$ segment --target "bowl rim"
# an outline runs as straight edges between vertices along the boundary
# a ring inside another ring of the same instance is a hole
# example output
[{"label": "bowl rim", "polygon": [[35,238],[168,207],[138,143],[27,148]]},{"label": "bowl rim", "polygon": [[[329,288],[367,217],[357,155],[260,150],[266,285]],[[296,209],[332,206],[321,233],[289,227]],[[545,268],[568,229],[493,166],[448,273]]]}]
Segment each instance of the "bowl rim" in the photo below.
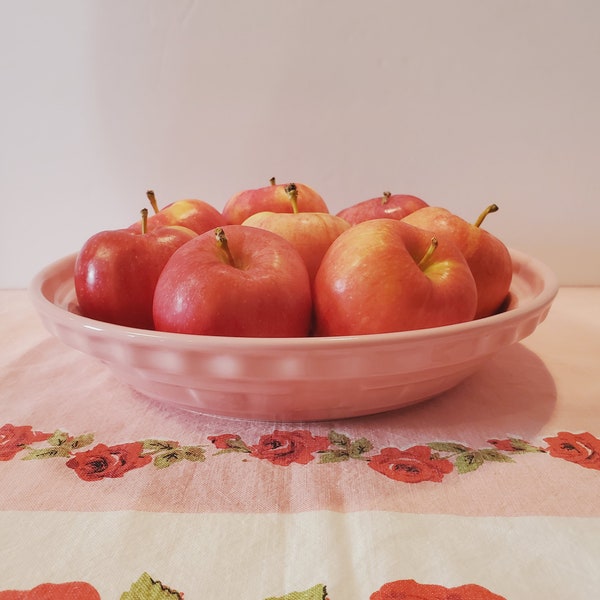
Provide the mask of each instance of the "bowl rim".
[{"label": "bowl rim", "polygon": [[[203,348],[208,344],[214,350],[235,348],[247,351],[262,349],[274,349],[302,351],[379,346],[404,342],[423,342],[472,332],[502,325],[508,326],[530,314],[534,314],[549,306],[558,292],[559,286],[555,273],[542,261],[519,250],[509,248],[513,263],[513,279],[518,272],[514,268],[519,266],[535,271],[542,283],[542,289],[532,300],[491,316],[456,324],[406,331],[345,336],[269,337],[247,337],[202,335],[166,332],[129,327],[96,320],[75,313],[55,303],[44,294],[43,287],[52,277],[56,277],[76,261],[77,253],[72,253],[52,262],[34,275],[27,289],[30,299],[40,314],[54,321],[68,321],[72,325],[86,330],[88,334],[96,336],[110,335],[131,343],[154,343],[162,345],[166,344],[189,349],[194,347]],[[68,284],[68,279],[62,278],[59,283]]]}]

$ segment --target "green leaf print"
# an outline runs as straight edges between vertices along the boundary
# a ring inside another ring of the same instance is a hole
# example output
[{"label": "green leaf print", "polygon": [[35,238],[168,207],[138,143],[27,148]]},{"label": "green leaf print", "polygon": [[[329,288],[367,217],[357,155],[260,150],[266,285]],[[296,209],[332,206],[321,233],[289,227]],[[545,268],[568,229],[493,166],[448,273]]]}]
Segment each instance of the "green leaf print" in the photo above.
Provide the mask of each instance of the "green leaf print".
[{"label": "green leaf print", "polygon": [[199,446],[182,446],[184,447],[175,448],[166,452],[157,455],[154,459],[154,466],[160,469],[168,467],[176,463],[186,460],[194,462],[200,462],[205,460],[205,452],[203,448]]},{"label": "green leaf print", "polygon": [[176,449],[160,454],[155,457],[153,462],[155,467],[161,469],[166,468],[185,459],[185,455],[181,448]]},{"label": "green leaf print", "polygon": [[184,455],[184,459],[194,462],[200,462],[205,460],[205,450],[200,446],[183,446],[181,449]]},{"label": "green leaf print", "polygon": [[524,440],[515,438],[508,438],[511,444],[515,453],[522,453],[533,452],[537,453],[544,452],[540,447],[535,446]]},{"label": "green leaf print", "polygon": [[56,430],[48,439],[47,441],[50,446],[60,446],[66,443],[69,439],[69,434],[60,430]]},{"label": "green leaf print", "polygon": [[70,450],[75,450],[88,445],[92,443],[94,439],[94,434],[84,434],[76,437],[72,437],[66,432],[57,429],[47,440],[48,445],[54,447],[62,447],[67,448]]},{"label": "green leaf print", "polygon": [[497,450],[493,449],[484,449],[477,451],[485,461],[502,462],[515,462],[511,457],[501,453]]},{"label": "green leaf print", "polygon": [[25,456],[24,455],[23,460],[35,460],[53,458],[59,457],[66,458],[70,457],[71,454],[69,449],[65,447],[59,446],[54,446],[49,448],[44,448],[32,450]]},{"label": "green leaf print", "polygon": [[459,443],[449,442],[432,442],[427,444],[428,447],[435,451],[456,454],[467,452],[472,449]]},{"label": "green leaf print", "polygon": [[480,452],[465,452],[458,455],[455,461],[455,465],[459,474],[462,474],[474,471],[480,467],[484,463],[484,459]]},{"label": "green leaf print", "polygon": [[150,454],[172,450],[178,447],[179,443],[175,441],[168,441],[152,439],[147,439],[142,442],[143,447],[144,451]]},{"label": "green leaf print", "polygon": [[345,449],[334,449],[332,450],[326,451],[321,454],[319,460],[320,463],[333,463],[345,461],[349,460],[350,456],[348,451]]},{"label": "green leaf print", "polygon": [[76,437],[66,442],[66,446],[71,450],[75,450],[85,446],[89,445],[93,442],[94,438],[94,434],[85,434]]},{"label": "green leaf print", "polygon": [[349,453],[351,458],[361,458],[364,453],[368,452],[373,449],[373,444],[369,440],[365,438],[359,438],[350,444]]},{"label": "green leaf print", "polygon": [[318,584],[302,592],[292,592],[283,596],[266,598],[265,600],[326,600],[327,594],[326,586],[322,584]]},{"label": "green leaf print", "polygon": [[320,463],[330,463],[346,461],[351,458],[356,459],[365,460],[363,454],[369,451],[373,448],[373,444],[367,439],[363,437],[353,441],[349,437],[344,434],[340,434],[334,431],[329,431],[328,438],[331,444],[338,447],[333,449],[321,452]]},{"label": "green leaf print", "polygon": [[176,591],[164,585],[159,580],[153,580],[148,573],[143,573],[139,579],[132,585],[129,591],[125,592],[121,595],[120,600],[183,600],[183,595]]},{"label": "green leaf print", "polygon": [[338,446],[347,447],[350,443],[350,438],[344,434],[338,433],[332,430],[328,433],[328,438],[331,443]]}]

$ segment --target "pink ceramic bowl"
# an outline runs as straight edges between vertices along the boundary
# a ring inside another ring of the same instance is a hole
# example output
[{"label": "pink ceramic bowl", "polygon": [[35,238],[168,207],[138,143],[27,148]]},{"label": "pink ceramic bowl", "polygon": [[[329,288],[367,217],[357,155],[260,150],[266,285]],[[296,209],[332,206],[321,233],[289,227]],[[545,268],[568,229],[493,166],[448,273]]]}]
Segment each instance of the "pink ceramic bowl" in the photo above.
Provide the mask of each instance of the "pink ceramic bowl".
[{"label": "pink ceramic bowl", "polygon": [[73,281],[74,254],[63,258],[41,271],[30,284],[30,296],[47,329],[66,344],[106,363],[116,377],[146,395],[191,411],[231,417],[272,421],[304,421],[337,419],[389,411],[431,398],[455,386],[470,375],[496,352],[529,336],[544,319],[558,290],[556,278],[544,263],[511,249],[514,271],[508,306],[504,312],[477,321],[417,331],[345,337],[276,339],[219,337],[165,333],[124,327],[86,318],[78,314]]}]

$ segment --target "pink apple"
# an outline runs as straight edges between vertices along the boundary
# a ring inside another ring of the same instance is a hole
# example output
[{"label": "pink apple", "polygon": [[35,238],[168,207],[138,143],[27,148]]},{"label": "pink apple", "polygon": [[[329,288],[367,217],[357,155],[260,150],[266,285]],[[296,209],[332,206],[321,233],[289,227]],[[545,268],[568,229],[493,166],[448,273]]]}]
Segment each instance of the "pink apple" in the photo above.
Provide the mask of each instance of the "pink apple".
[{"label": "pink apple", "polygon": [[342,336],[403,331],[434,327],[469,321],[474,317],[477,300],[475,282],[466,261],[457,247],[444,238],[437,242],[433,234],[393,219],[371,219],[355,225],[343,233],[334,241],[325,255],[315,278],[314,295],[316,334],[324,336]]},{"label": "pink apple", "polygon": [[344,209],[336,214],[353,224],[377,218],[386,218],[401,219],[405,216],[421,208],[428,206],[426,202],[416,196],[403,194],[392,194],[389,192],[385,192],[382,196],[365,200]]},{"label": "pink apple", "polygon": [[[147,196],[153,209],[154,213],[148,217],[147,230],[151,231],[156,228],[165,226],[176,225],[189,228],[199,234],[226,224],[226,220],[220,211],[210,204],[202,200],[196,199],[182,199],[169,204],[163,208],[159,209],[154,192],[149,189]],[[129,226],[133,230],[138,232],[142,229],[139,221]]]},{"label": "pink apple", "polygon": [[512,279],[512,261],[508,249],[500,239],[480,227],[483,220],[488,213],[498,210],[497,205],[493,204],[486,208],[475,223],[470,223],[446,209],[437,207],[427,207],[414,212],[403,219],[404,222],[432,231],[438,239],[447,238],[454,242],[462,252],[473,274],[478,292],[478,303],[475,318],[489,316],[499,311],[507,298]]},{"label": "pink apple", "polygon": [[[245,190],[234,195],[227,202],[222,212],[228,223],[233,224],[241,224],[252,214],[265,211],[284,213],[291,213],[292,209],[286,189],[289,184],[277,184],[272,177],[270,186],[253,189]],[[295,183],[298,193],[297,202],[298,212],[329,212],[327,205],[321,196],[313,189],[303,183]]]},{"label": "pink apple", "polygon": [[310,331],[312,306],[309,277],[303,261],[296,249],[285,239],[271,231],[240,225],[229,225],[200,235],[173,254],[160,276],[155,291],[153,314],[156,328],[163,331],[207,335],[249,337],[306,337]]},{"label": "pink apple", "polygon": [[97,320],[126,326],[147,329],[153,329],[152,308],[155,285],[162,270],[170,257],[177,249],[197,236],[192,230],[178,226],[158,227],[150,232],[137,232],[127,229],[100,231],[86,241],[77,256],[74,273],[75,290],[81,314]]},{"label": "pink apple", "polygon": [[290,184],[286,189],[293,211],[292,213],[279,213],[266,211],[253,214],[244,221],[244,225],[256,227],[274,232],[288,240],[298,251],[304,260],[311,282],[313,281],[324,254],[331,244],[341,233],[349,228],[350,224],[340,217],[329,213],[315,212],[297,212],[297,190],[295,184]]}]

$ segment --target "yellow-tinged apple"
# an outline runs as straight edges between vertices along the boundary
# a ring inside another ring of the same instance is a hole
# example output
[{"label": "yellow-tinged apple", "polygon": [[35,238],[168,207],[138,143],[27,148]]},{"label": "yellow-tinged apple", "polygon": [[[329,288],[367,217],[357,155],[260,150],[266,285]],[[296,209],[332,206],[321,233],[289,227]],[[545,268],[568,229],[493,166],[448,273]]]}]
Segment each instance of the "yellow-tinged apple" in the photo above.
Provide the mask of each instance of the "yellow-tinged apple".
[{"label": "yellow-tinged apple", "polygon": [[433,234],[398,220],[384,218],[365,221],[352,226],[334,241],[324,256],[314,282],[313,297],[316,335],[328,336],[372,334],[412,330],[448,325],[472,320],[476,311],[477,295],[474,279],[465,259],[457,246],[446,237],[438,241]]},{"label": "yellow-tinged apple", "polygon": [[[230,198],[225,205],[222,212],[229,224],[242,224],[249,216],[258,212],[268,211],[282,213],[289,213],[293,211],[286,189],[289,183],[279,184],[272,178],[269,186],[241,191]],[[297,193],[297,212],[329,212],[327,205],[321,196],[313,188],[301,183],[296,183]]]},{"label": "yellow-tinged apple", "polygon": [[[146,194],[154,213],[147,218],[147,230],[151,231],[159,227],[175,225],[185,227],[200,234],[219,226],[226,224],[225,216],[212,205],[202,200],[196,199],[184,199],[173,202],[159,209],[154,190],[148,190]],[[131,225],[130,229],[139,232],[141,223],[137,222]]]},{"label": "yellow-tinged apple", "polygon": [[280,213],[265,211],[253,214],[244,221],[243,225],[256,227],[274,232],[288,240],[299,252],[305,263],[312,283],[325,253],[331,244],[341,233],[349,228],[350,224],[344,219],[330,213],[318,212],[299,212],[297,205],[298,190],[296,185],[292,183],[285,188],[293,213]]},{"label": "yellow-tinged apple", "polygon": [[481,224],[488,213],[498,211],[498,205],[492,204],[484,210],[475,223],[471,223],[444,208],[438,207],[425,207],[414,212],[404,218],[403,222],[431,231],[438,239],[447,238],[455,243],[461,250],[472,272],[477,286],[478,302],[475,318],[479,318],[489,316],[501,310],[508,295],[512,279],[512,261],[508,248],[501,240],[482,228]]}]

